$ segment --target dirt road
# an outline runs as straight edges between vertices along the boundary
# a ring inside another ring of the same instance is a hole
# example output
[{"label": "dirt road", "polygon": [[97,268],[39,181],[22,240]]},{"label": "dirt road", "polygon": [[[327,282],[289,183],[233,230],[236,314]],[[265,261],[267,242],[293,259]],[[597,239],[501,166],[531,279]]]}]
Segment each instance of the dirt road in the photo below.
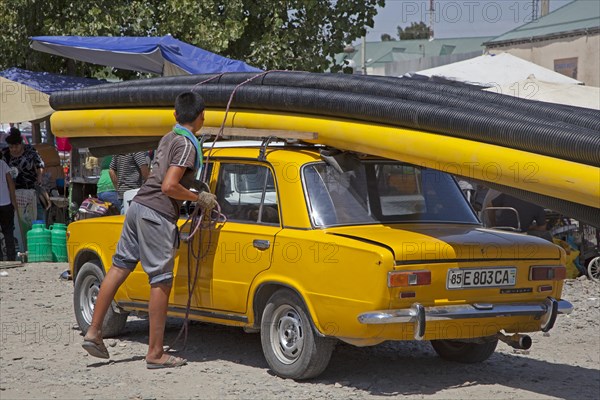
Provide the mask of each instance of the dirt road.
[{"label": "dirt road", "polygon": [[[339,343],[327,370],[317,380],[298,382],[273,376],[263,358],[258,334],[247,334],[237,329],[197,323],[191,326],[188,347],[183,355],[191,362],[181,369],[148,371],[143,360],[147,341],[147,321],[130,317],[125,334],[117,340],[107,340],[112,358],[108,361],[89,357],[80,346],[82,338],[76,326],[72,308],[73,282],[59,280],[59,274],[67,268],[66,264],[40,264],[0,270],[0,291],[0,399],[66,398],[89,399],[106,398],[133,399],[188,398],[211,399],[236,398],[269,399],[366,399],[404,396],[408,398],[537,399],[557,398],[578,399],[598,399],[600,392],[600,286],[584,278],[567,281],[563,297],[575,303],[575,312],[569,316],[560,317],[555,328],[546,336],[541,333],[532,334],[533,346],[528,352],[517,352],[500,342],[496,354],[483,364],[465,365],[446,362],[437,357],[427,342],[387,343],[365,349]],[[169,320],[166,341],[172,341],[179,331],[180,321]]]}]

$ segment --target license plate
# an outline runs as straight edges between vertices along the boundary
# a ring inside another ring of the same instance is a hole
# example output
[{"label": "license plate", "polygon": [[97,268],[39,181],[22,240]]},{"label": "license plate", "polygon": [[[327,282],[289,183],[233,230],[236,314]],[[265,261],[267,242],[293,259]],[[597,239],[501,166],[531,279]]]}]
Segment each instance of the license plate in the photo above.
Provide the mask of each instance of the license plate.
[{"label": "license plate", "polygon": [[495,268],[485,268],[449,269],[447,277],[447,289],[476,288],[514,286],[516,282],[516,268],[510,267],[497,267]]}]

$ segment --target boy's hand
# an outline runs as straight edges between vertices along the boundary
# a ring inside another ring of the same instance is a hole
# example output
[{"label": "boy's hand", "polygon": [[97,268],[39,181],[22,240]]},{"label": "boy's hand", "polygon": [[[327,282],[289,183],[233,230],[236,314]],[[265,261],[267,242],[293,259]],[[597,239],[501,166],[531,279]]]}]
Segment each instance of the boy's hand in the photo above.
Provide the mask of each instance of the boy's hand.
[{"label": "boy's hand", "polygon": [[200,192],[198,195],[197,204],[205,211],[205,215],[210,217],[212,211],[217,205],[216,197],[214,194],[207,192]]}]

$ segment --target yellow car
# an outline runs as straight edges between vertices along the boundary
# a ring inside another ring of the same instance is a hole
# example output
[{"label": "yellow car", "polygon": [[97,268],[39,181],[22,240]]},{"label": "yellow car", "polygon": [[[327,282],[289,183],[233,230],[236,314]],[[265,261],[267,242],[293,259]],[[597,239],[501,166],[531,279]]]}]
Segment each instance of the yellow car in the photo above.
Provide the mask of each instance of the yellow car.
[{"label": "yellow car", "polygon": [[[430,340],[436,352],[445,359],[469,363],[484,361],[494,352],[499,338],[516,348],[529,348],[532,340],[522,332],[549,331],[559,314],[572,311],[571,303],[560,299],[565,270],[565,252],[556,245],[535,237],[483,228],[451,175],[409,164],[328,149],[318,145],[240,143],[215,147],[207,164],[210,190],[216,194],[222,216],[214,228],[201,231],[198,240],[182,241],[175,264],[174,283],[169,306],[169,316],[184,317],[190,297],[189,319],[241,327],[250,332],[260,331],[265,358],[276,375],[302,380],[317,376],[326,368],[338,340],[358,346],[372,346],[387,340]],[[79,221],[70,224],[68,245],[71,273],[75,283],[74,302],[77,321],[84,333],[89,326],[99,286],[108,268],[121,231],[123,216],[112,216]],[[147,312],[150,288],[147,277],[139,265],[117,293],[102,330],[107,336],[120,334],[129,312]],[[200,257],[198,269],[191,253]],[[190,232],[187,224],[181,231],[184,236]]]}]

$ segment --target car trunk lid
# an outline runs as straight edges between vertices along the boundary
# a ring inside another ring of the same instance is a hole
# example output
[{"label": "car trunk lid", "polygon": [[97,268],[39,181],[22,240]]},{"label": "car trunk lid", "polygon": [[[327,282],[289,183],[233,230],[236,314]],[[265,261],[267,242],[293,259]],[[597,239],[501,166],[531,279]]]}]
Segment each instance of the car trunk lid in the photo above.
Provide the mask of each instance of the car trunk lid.
[{"label": "car trunk lid", "polygon": [[392,225],[378,225],[330,228],[325,231],[329,234],[345,237],[356,240],[375,244],[389,249],[393,253],[397,265],[407,265],[425,262],[432,263],[515,260],[558,260],[561,256],[560,249],[552,243],[542,239],[522,234],[484,229],[474,225],[406,224],[396,224]]}]

